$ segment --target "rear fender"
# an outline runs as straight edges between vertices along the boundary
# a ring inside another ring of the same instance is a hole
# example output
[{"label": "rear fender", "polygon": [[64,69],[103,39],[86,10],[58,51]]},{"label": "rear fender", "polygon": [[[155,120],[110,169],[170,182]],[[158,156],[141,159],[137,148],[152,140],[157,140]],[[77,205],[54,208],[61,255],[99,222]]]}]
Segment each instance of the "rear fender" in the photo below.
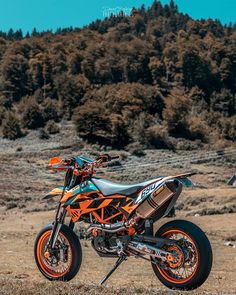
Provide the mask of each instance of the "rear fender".
[{"label": "rear fender", "polygon": [[187,187],[191,187],[195,186],[195,185],[190,178],[184,177],[180,178],[176,178],[183,184],[183,186]]},{"label": "rear fender", "polygon": [[179,184],[179,186],[176,192],[172,198],[172,199],[169,204],[163,216],[166,216],[174,206],[176,202],[182,191],[183,186],[188,187],[192,187],[194,186],[194,182],[193,184],[192,180],[185,176],[182,176],[178,177],[178,176],[174,178],[174,179],[178,180]]},{"label": "rear fender", "polygon": [[162,215],[164,216],[168,215],[168,214],[174,206],[176,202],[182,191],[183,184],[181,184],[183,183],[179,181],[179,185],[176,192],[175,193],[172,198],[167,208],[166,209],[164,214]]}]

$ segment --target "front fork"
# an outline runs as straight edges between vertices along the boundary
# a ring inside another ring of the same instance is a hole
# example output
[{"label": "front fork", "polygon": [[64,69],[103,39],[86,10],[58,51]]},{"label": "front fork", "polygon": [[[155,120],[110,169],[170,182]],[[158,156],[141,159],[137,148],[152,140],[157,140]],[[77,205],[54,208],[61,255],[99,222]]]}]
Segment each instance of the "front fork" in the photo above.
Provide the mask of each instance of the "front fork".
[{"label": "front fork", "polygon": [[61,227],[64,223],[65,218],[66,214],[66,210],[64,207],[62,211],[61,208],[61,204],[59,204],[56,215],[55,220],[53,223],[53,226],[51,234],[49,240],[49,248],[53,249],[55,246]]},{"label": "front fork", "polygon": [[[68,169],[66,174],[65,176],[64,185],[61,197],[59,203],[56,213],[55,220],[53,223],[53,226],[52,231],[50,236],[48,245],[50,249],[53,249],[55,246],[61,227],[64,223],[66,215],[66,210],[65,208],[61,208],[61,202],[60,202],[64,195],[66,188],[67,187],[71,187],[73,181],[73,177],[72,170],[70,169]],[[69,227],[73,229],[74,225],[74,224],[71,219],[71,221]]]}]

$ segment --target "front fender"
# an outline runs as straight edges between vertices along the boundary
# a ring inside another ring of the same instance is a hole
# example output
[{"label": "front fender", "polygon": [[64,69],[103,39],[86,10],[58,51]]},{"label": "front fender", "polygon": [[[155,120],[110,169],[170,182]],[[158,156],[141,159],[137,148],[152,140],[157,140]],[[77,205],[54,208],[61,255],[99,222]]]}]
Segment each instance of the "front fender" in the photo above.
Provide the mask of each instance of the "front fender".
[{"label": "front fender", "polygon": [[59,187],[55,188],[52,190],[46,195],[42,198],[42,200],[46,200],[52,198],[52,197],[61,196],[63,191],[63,187]]}]

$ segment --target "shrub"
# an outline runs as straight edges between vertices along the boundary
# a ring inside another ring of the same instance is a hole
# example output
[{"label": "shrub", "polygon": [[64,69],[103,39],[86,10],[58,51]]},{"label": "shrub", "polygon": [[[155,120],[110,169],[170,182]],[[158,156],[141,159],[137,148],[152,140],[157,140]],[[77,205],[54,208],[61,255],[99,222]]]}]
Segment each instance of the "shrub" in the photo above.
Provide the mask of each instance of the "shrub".
[{"label": "shrub", "polygon": [[5,118],[6,109],[5,108],[0,106],[0,126]]},{"label": "shrub", "polygon": [[71,76],[61,75],[63,76],[59,76],[55,79],[55,83],[57,91],[57,95],[59,99],[60,103],[61,111],[66,118],[67,116],[67,119],[71,119],[74,110],[78,105],[83,96],[84,96],[85,90],[84,88],[85,86],[82,79],[77,77]]},{"label": "shrub", "polygon": [[59,120],[59,109],[58,102],[55,100],[49,99],[51,98],[46,98],[42,105],[43,107],[43,116],[45,121],[54,120],[56,122],[60,121]]},{"label": "shrub", "polygon": [[43,115],[43,111],[34,98],[31,97],[27,100],[26,100],[22,116],[22,122],[23,126],[28,128],[31,129],[36,129],[43,126],[45,122],[44,119]]},{"label": "shrub", "polygon": [[147,141],[146,134],[148,128],[155,123],[154,117],[150,115],[145,113],[141,113],[134,122],[132,127],[131,130],[132,137],[134,142],[138,142],[142,145],[144,146],[147,145]]},{"label": "shrub", "polygon": [[108,112],[103,103],[95,101],[88,101],[83,105],[78,107],[75,111],[73,116],[73,120],[78,134],[84,137],[90,141],[98,140],[102,138],[108,137],[111,132],[111,124]]},{"label": "shrub", "polygon": [[42,128],[39,130],[39,139],[44,139],[42,140],[46,139],[49,139],[50,137],[48,133]]},{"label": "shrub", "polygon": [[134,142],[132,143],[127,146],[127,150],[133,155],[139,157],[141,157],[145,155],[143,146],[138,142]]},{"label": "shrub", "polygon": [[111,117],[110,115],[111,125],[111,140],[112,145],[118,147],[116,148],[121,148],[127,145],[129,141],[130,138],[128,133],[127,126],[124,121],[121,115],[112,115]]},{"label": "shrub", "polygon": [[147,129],[146,136],[147,146],[150,148],[161,148],[159,149],[166,148],[171,149],[172,147],[171,141],[170,141],[167,129],[165,126],[158,124],[152,126]]},{"label": "shrub", "polygon": [[50,120],[51,121],[48,121],[45,127],[45,131],[50,134],[55,134],[60,132],[60,128],[59,127],[54,121]]},{"label": "shrub", "polygon": [[207,124],[201,117],[196,114],[187,116],[187,121],[189,137],[192,140],[199,139],[205,142],[207,141],[210,131],[210,130]]},{"label": "shrub", "polygon": [[218,112],[222,113],[225,116],[229,116],[234,114],[235,112],[235,102],[234,104],[235,99],[233,95],[230,91],[226,89],[222,89],[221,92],[213,92],[213,94],[211,96],[211,108],[214,112]]},{"label": "shrub", "polygon": [[222,135],[225,139],[230,140],[236,141],[236,127],[235,129],[236,123],[236,115],[235,115],[230,118],[222,118],[220,122],[221,124],[222,131]]},{"label": "shrub", "polygon": [[17,207],[17,203],[13,201],[10,202],[6,204],[6,209],[9,210]]},{"label": "shrub", "polygon": [[2,124],[2,131],[3,137],[13,140],[14,140],[22,136],[23,135],[19,124],[17,118],[11,113],[9,113],[7,117],[4,120]]}]

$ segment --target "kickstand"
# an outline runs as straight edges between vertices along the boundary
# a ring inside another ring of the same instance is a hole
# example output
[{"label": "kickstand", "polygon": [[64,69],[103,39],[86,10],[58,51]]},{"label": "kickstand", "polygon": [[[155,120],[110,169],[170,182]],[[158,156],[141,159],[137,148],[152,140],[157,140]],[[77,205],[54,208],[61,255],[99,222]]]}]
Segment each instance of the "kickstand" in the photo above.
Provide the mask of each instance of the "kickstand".
[{"label": "kickstand", "polygon": [[103,285],[116,269],[120,266],[122,262],[126,260],[126,256],[123,256],[119,257],[114,266],[102,280],[100,281],[99,285]]}]

